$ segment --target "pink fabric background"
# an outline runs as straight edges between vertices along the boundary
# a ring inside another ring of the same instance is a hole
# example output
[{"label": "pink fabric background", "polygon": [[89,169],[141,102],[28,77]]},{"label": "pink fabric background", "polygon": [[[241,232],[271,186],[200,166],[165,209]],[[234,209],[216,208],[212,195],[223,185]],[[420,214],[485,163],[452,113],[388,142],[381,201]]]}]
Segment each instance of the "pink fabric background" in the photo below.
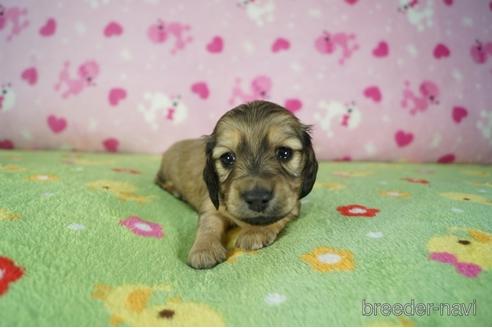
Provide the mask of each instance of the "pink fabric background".
[{"label": "pink fabric background", "polygon": [[[176,140],[210,133],[216,121],[225,111],[242,102],[258,98],[265,98],[288,107],[304,122],[314,124],[314,140],[318,155],[321,159],[353,159],[458,162],[492,162],[492,1],[431,0],[373,1],[352,0],[312,1],[245,0],[239,1],[126,1],[102,0],[80,1],[2,1],[0,5],[0,81],[3,93],[0,97],[0,148],[52,148],[160,153]],[[61,75],[61,89],[54,90]],[[62,73],[65,63],[69,64],[67,71]]]}]

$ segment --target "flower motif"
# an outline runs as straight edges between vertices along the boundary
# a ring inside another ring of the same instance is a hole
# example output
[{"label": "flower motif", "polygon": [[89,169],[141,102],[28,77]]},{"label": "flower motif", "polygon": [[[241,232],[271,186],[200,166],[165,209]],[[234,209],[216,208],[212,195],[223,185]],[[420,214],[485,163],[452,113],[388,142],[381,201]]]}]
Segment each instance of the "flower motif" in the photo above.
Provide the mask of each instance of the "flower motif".
[{"label": "flower motif", "polygon": [[140,174],[141,172],[137,170],[128,168],[112,168],[112,171],[119,173],[127,173],[131,174],[136,175]]},{"label": "flower motif", "polygon": [[285,302],[287,299],[287,297],[285,295],[277,293],[268,293],[265,297],[265,303],[267,303],[269,305],[278,305]]},{"label": "flower motif", "polygon": [[16,213],[4,208],[0,208],[0,220],[12,221],[17,220],[21,218],[21,215],[18,213]]},{"label": "flower motif", "polygon": [[424,179],[407,178],[403,178],[401,179],[409,182],[412,183],[425,185],[429,184],[429,181],[428,181]]},{"label": "flower motif", "polygon": [[335,182],[318,182],[314,185],[317,187],[328,190],[333,191],[341,190],[346,188],[347,187],[343,184]]},{"label": "flower motif", "polygon": [[301,259],[310,265],[313,270],[321,272],[340,271],[353,271],[355,266],[355,262],[351,251],[346,249],[340,249],[328,247],[317,247],[311,251],[303,255],[302,255]]},{"label": "flower motif", "polygon": [[341,177],[362,177],[370,175],[372,175],[372,172],[363,170],[359,170],[347,171],[341,170],[343,171],[336,171],[332,173],[333,175]]},{"label": "flower motif", "polygon": [[133,201],[141,203],[146,203],[152,201],[153,196],[146,196],[140,195],[136,193],[136,188],[132,185],[128,183],[124,182],[105,180],[99,180],[88,183],[87,186],[92,189],[111,193],[120,199],[127,201]]},{"label": "flower motif", "polygon": [[135,234],[141,236],[146,237],[163,238],[163,233],[162,229],[160,225],[149,221],[144,220],[136,216],[132,216],[120,221],[120,224],[126,227],[130,230]]},{"label": "flower motif", "polygon": [[0,164],[0,172],[14,173],[18,172],[22,172],[26,170],[26,169],[15,164]]},{"label": "flower motif", "polygon": [[6,257],[0,257],[0,295],[4,294],[8,290],[9,284],[14,282],[20,278],[23,274],[23,268],[16,266],[12,260]]},{"label": "flower motif", "polygon": [[39,174],[41,175],[35,175],[28,177],[29,180],[37,182],[41,182],[54,181],[58,180],[58,178],[57,176],[47,175],[43,175]]},{"label": "flower motif", "polygon": [[386,197],[397,198],[406,198],[410,197],[410,193],[408,192],[390,191],[381,191],[379,194],[382,196]]},{"label": "flower motif", "polygon": [[381,210],[374,208],[368,208],[362,205],[354,204],[349,205],[341,206],[337,207],[337,211],[341,214],[345,216],[353,216],[360,217],[358,216],[369,217],[373,217]]},{"label": "flower motif", "polygon": [[239,257],[245,254],[250,254],[254,255],[256,252],[256,250],[244,250],[235,246],[235,243],[241,229],[237,227],[235,227],[228,231],[228,232],[226,236],[226,247],[227,251],[226,258],[227,256],[226,263],[235,263]]}]

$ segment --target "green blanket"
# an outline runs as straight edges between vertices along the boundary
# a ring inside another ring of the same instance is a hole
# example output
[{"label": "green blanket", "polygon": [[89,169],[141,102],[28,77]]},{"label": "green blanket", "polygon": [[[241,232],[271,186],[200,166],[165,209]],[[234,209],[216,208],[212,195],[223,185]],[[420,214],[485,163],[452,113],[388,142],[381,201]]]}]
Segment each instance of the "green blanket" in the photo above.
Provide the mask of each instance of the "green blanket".
[{"label": "green blanket", "polygon": [[249,252],[232,248],[235,230],[230,231],[229,260],[212,269],[197,271],[186,265],[186,257],[194,238],[197,216],[190,207],[154,185],[153,179],[159,164],[159,156],[142,155],[4,151],[0,155],[0,325],[114,325],[118,326],[153,325],[492,325],[492,170],[491,166],[330,162],[321,163],[316,185],[311,194],[303,200],[301,217],[288,225],[274,244],[264,249]]}]

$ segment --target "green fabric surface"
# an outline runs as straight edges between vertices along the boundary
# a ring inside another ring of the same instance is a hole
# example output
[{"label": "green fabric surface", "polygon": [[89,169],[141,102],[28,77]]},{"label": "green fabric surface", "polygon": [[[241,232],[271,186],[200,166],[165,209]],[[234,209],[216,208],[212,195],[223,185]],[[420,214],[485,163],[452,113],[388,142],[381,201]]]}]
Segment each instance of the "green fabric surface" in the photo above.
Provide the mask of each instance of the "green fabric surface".
[{"label": "green fabric surface", "polygon": [[[153,184],[153,179],[159,164],[159,157],[147,155],[45,152],[1,151],[0,157],[0,325],[111,325],[122,326],[145,325],[385,325],[492,325],[492,170],[491,166],[384,163],[322,162],[314,190],[304,199],[300,217],[288,225],[273,245],[257,251],[245,252],[231,248],[229,260],[209,270],[195,270],[186,265],[186,257],[194,239],[197,215],[191,208]],[[437,311],[424,315],[391,315],[365,316],[362,312],[362,301],[373,303],[469,303],[475,301],[475,313],[465,316],[441,314]],[[434,254],[442,260],[431,259]]]}]

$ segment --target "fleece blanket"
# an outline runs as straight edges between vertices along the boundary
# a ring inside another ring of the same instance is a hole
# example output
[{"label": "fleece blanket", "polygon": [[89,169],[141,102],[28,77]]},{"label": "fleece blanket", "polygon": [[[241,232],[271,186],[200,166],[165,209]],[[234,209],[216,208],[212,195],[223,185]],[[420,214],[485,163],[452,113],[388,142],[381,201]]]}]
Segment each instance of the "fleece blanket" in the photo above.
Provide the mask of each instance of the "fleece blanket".
[{"label": "fleece blanket", "polygon": [[321,162],[317,183],[311,194],[304,199],[300,217],[289,225],[272,246],[256,251],[244,251],[233,247],[235,229],[229,231],[228,260],[210,270],[195,270],[186,265],[187,253],[193,242],[197,216],[190,207],[154,185],[153,178],[159,163],[159,156],[85,153],[2,151],[0,157],[0,325],[7,325],[142,326],[151,325],[404,325],[492,325],[492,167],[479,165],[437,164]]}]

